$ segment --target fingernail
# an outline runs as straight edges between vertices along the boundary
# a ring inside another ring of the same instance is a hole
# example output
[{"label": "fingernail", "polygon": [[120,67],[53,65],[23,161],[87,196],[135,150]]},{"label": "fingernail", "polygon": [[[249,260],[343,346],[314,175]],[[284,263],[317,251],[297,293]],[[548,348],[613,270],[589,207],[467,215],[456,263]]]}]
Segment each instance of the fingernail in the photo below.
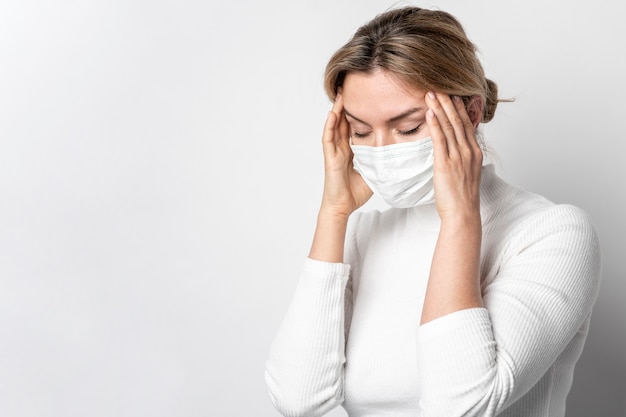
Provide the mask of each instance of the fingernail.
[{"label": "fingernail", "polygon": [[434,99],[432,100],[436,99],[436,94],[435,96],[434,92],[430,91],[427,93],[429,98]]}]

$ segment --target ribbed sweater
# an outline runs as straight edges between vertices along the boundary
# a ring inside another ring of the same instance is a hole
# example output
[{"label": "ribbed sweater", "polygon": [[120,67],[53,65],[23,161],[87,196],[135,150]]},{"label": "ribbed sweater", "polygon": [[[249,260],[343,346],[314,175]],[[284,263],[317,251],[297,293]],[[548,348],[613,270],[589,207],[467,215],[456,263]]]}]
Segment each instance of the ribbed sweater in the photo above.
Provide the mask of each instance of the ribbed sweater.
[{"label": "ribbed sweater", "polygon": [[563,417],[575,365],[582,351],[600,281],[600,255],[598,237],[587,214],[573,205],[558,204],[510,185],[496,175],[493,165],[485,166],[481,186],[481,215],[483,227],[481,254],[481,285],[484,307],[461,310],[420,325],[421,311],[440,222],[434,204],[411,208],[355,212],[349,220],[344,263],[328,263],[306,258],[293,299],[273,342],[266,365],[265,381],[276,409],[285,416],[321,416],[341,404],[351,417],[408,416],[448,417],[473,416]]}]

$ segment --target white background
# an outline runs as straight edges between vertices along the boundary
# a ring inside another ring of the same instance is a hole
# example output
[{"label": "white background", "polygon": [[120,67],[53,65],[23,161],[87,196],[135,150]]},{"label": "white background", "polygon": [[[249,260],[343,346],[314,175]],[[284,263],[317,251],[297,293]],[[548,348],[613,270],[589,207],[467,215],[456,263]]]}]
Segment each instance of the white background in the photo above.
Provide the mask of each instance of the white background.
[{"label": "white background", "polygon": [[[312,236],[323,181],[320,134],[329,104],[322,90],[322,73],[329,56],[362,24],[394,3],[374,0],[258,1],[126,0],[88,1],[0,0],[0,415],[8,417],[85,416],[275,416],[263,382],[264,360],[288,302]],[[445,9],[459,18],[478,47],[488,76],[499,84],[501,95],[517,101],[500,105],[493,122],[485,126],[485,137],[499,158],[498,171],[507,180],[558,202],[576,204],[590,213],[600,235],[603,251],[603,283],[569,403],[568,417],[626,416],[626,336],[625,199],[624,106],[626,65],[624,7],[616,1],[526,1],[431,1],[406,4]]]}]

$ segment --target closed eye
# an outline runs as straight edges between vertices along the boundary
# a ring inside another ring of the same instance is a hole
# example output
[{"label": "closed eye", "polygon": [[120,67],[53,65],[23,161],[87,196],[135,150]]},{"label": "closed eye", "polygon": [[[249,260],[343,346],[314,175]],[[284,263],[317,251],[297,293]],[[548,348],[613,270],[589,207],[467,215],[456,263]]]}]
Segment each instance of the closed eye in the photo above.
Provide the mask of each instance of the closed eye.
[{"label": "closed eye", "polygon": [[362,133],[354,132],[350,135],[354,138],[357,139],[361,139],[366,137],[369,136],[370,133]]},{"label": "closed eye", "polygon": [[404,136],[408,136],[417,133],[417,132],[421,126],[422,125],[418,125],[418,126],[410,130],[406,131],[400,131],[399,133]]}]

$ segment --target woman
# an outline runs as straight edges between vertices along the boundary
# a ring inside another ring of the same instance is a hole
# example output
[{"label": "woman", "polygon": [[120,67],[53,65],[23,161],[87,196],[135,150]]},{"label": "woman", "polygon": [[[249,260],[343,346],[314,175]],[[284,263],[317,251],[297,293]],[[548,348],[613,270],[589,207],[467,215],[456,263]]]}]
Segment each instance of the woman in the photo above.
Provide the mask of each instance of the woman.
[{"label": "woman", "polygon": [[[335,53],[326,67],[325,90],[334,103],[324,127],[325,188],[314,237],[294,298],[272,346],[266,369],[266,380],[274,405],[285,416],[321,416],[341,403],[350,416],[563,416],[575,364],[581,354],[599,284],[600,263],[597,236],[585,212],[571,205],[557,205],[540,196],[513,187],[497,176],[492,165],[483,162],[483,152],[477,138],[479,124],[491,121],[498,101],[496,84],[486,78],[474,47],[455,18],[444,12],[408,7],[387,11],[359,29],[350,41]],[[387,211],[357,211],[376,192],[391,206]]]}]

